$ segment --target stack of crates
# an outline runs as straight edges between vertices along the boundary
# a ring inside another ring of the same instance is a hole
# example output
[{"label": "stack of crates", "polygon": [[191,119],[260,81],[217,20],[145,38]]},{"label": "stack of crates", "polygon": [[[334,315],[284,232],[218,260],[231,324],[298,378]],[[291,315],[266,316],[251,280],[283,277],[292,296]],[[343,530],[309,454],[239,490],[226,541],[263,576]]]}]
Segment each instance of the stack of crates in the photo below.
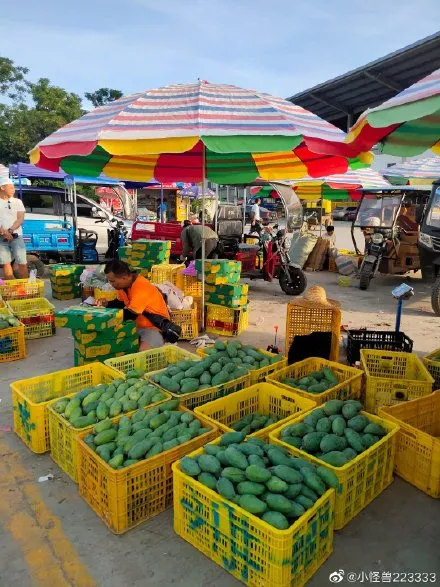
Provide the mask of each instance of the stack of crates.
[{"label": "stack of crates", "polygon": [[46,298],[34,298],[22,300],[10,300],[7,305],[10,311],[25,327],[25,339],[35,339],[45,337],[53,336],[56,332],[54,316],[55,307]]},{"label": "stack of crates", "polygon": [[96,361],[103,361],[110,358],[121,356],[138,351],[138,339],[135,322],[123,323],[123,314],[122,310],[92,307],[74,306],[55,313],[56,326],[70,328],[74,338],[74,363],[76,367]]},{"label": "stack of crates", "polygon": [[49,266],[49,272],[52,291],[52,298],[60,300],[67,300],[81,297],[81,293],[80,276],[85,269],[85,265],[77,265],[56,264]]},{"label": "stack of crates", "polygon": [[[206,331],[225,336],[235,336],[241,333],[248,325],[248,285],[240,283],[242,265],[240,261],[218,260],[205,260],[204,269],[206,286],[205,287],[206,311],[205,324]],[[200,275],[202,269],[202,260],[196,260],[196,269]]]},{"label": "stack of crates", "polygon": [[130,267],[136,270],[139,270],[141,274],[150,273],[154,265],[169,263],[171,247],[171,241],[141,239],[132,243],[130,254],[129,263]]}]

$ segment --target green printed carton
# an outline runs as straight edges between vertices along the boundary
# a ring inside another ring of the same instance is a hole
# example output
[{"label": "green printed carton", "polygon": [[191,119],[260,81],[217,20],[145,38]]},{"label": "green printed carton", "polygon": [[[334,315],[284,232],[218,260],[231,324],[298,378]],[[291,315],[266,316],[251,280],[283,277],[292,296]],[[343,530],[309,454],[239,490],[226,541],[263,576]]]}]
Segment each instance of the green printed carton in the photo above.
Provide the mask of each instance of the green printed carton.
[{"label": "green printed carton", "polygon": [[84,306],[72,306],[55,313],[55,322],[57,327],[62,327],[69,328],[73,330],[79,329],[83,331],[102,331],[106,329],[113,330],[115,326],[122,324],[123,320],[123,311],[118,309],[113,309]]}]

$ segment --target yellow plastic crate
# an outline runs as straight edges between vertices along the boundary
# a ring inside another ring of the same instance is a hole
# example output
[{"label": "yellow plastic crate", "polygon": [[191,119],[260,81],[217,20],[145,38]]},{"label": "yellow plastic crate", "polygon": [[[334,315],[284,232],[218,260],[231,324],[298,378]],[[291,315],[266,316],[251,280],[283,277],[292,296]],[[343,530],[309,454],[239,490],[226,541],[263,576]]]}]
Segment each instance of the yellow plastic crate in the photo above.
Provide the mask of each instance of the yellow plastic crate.
[{"label": "yellow plastic crate", "polygon": [[[22,325],[0,330],[0,363],[13,361],[22,359],[26,357],[25,331],[25,327]],[[3,315],[7,315],[10,313],[2,312]]]},{"label": "yellow plastic crate", "polygon": [[85,387],[108,382],[121,377],[121,374],[97,361],[90,365],[57,371],[52,373],[14,382],[10,386],[12,397],[14,431],[34,453],[44,453],[50,449],[48,412],[47,408],[49,403],[54,400],[77,392]]},{"label": "yellow plastic crate", "polygon": [[[78,434],[83,436],[89,433],[92,429],[94,425],[79,429],[74,427],[61,415],[54,411],[53,405],[57,400],[48,405],[48,413],[51,457],[54,461],[74,482],[78,483]],[[166,397],[158,402],[148,405],[146,409],[152,408],[172,398],[165,392]],[[124,415],[129,416],[137,410],[126,413],[122,413],[112,420],[116,423]],[[118,378],[118,374],[114,373],[113,379]]]},{"label": "yellow plastic crate", "polygon": [[[361,398],[363,371],[338,363],[319,358],[312,357],[276,371],[267,377],[267,381],[277,385],[286,390],[290,390],[301,396],[315,401],[318,406],[332,399],[337,399],[344,400]],[[318,394],[309,393],[297,388],[295,388],[280,382],[286,378],[295,378],[304,377],[315,371],[319,371],[325,367],[329,367],[339,380],[339,384],[322,393]]]},{"label": "yellow plastic crate", "polygon": [[394,405],[403,401],[408,401],[431,394],[434,380],[419,357],[414,354],[402,352],[361,349],[360,354],[361,366],[365,372],[366,379],[365,392],[365,411],[376,414],[379,407]]},{"label": "yellow plastic crate", "polygon": [[[174,490],[174,529],[176,533],[217,564],[245,584],[260,587],[302,587],[312,576],[331,554],[333,548],[335,492],[333,488],[328,491],[302,516],[286,530],[278,530],[184,473],[180,467],[180,463],[173,463]],[[200,449],[189,455],[195,458],[204,450]]]},{"label": "yellow plastic crate", "polygon": [[[362,260],[363,256],[357,255],[356,251],[352,251],[344,249],[338,249],[338,255],[349,256],[358,257],[358,264]],[[335,259],[330,253],[329,258],[329,271],[332,272],[338,273],[338,269],[335,260]]]},{"label": "yellow plastic crate", "polygon": [[151,271],[151,281],[155,284],[161,284],[167,282],[177,285],[178,275],[179,271],[186,268],[184,264],[167,264],[165,263],[160,265],[153,265]]},{"label": "yellow plastic crate", "polygon": [[423,358],[423,363],[431,375],[434,379],[434,389],[440,389],[440,349],[437,349]]},{"label": "yellow plastic crate", "polygon": [[[193,410],[195,407],[200,406],[219,398],[230,395],[235,392],[246,388],[250,386],[250,376],[248,375],[235,379],[223,384],[200,390],[195,392],[184,394],[180,394],[169,392],[174,398],[180,400],[181,405]],[[163,391],[168,391],[155,382],[149,381]],[[149,376],[155,375],[158,372],[149,373]]]},{"label": "yellow plastic crate", "polygon": [[192,296],[202,296],[202,282],[198,280],[196,276],[181,275],[183,274],[178,271],[176,278],[176,286],[184,292],[185,296],[191,295]]},{"label": "yellow plastic crate", "polygon": [[202,310],[203,306],[202,301],[202,296],[192,296],[193,298],[194,306],[197,307],[197,318],[199,327],[201,327],[203,322],[202,317]]},{"label": "yellow plastic crate", "polygon": [[5,300],[19,300],[44,297],[44,281],[38,279],[30,283],[28,279],[7,280],[4,284],[0,285],[0,296]]},{"label": "yellow plastic crate", "polygon": [[290,418],[294,415],[310,411],[316,406],[316,402],[302,397],[291,391],[284,390],[269,383],[261,382],[227,396],[194,408],[195,413],[204,417],[215,425],[223,432],[233,432],[232,424],[246,416],[258,412],[265,415],[276,415],[284,419],[248,435],[250,437],[255,436],[265,440],[269,438],[269,433],[283,424],[285,418]]},{"label": "yellow plastic crate", "polygon": [[205,321],[206,331],[222,336],[237,336],[243,332],[248,326],[249,314],[247,305],[240,308],[229,308],[209,303],[205,305]]},{"label": "yellow plastic crate", "polygon": [[[203,426],[212,430],[179,446],[120,470],[113,469],[94,452],[83,440],[88,432],[81,433],[77,439],[79,493],[114,534],[121,534],[166,510],[173,502],[173,484],[172,463],[198,448],[215,439],[218,435],[218,429],[199,417]],[[181,411],[189,411],[181,407]]]},{"label": "yellow plastic crate", "polygon": [[99,288],[94,288],[93,298],[98,299],[104,299],[108,301],[112,301],[117,299],[117,292],[116,290],[110,291],[106,291],[102,290]]},{"label": "yellow plastic crate", "polygon": [[440,391],[427,396],[407,402],[397,404],[393,406],[379,408],[379,415],[399,425],[400,429],[397,435],[397,443],[395,463],[395,472],[401,477],[422,491],[434,498],[440,498]]},{"label": "yellow plastic crate", "polygon": [[366,412],[360,412],[372,422],[379,424],[389,432],[375,444],[342,467],[334,467],[304,451],[285,443],[281,438],[281,432],[284,427],[292,424],[302,422],[306,414],[291,418],[282,426],[269,434],[270,442],[288,448],[293,455],[306,459],[316,465],[325,467],[334,472],[338,478],[340,486],[336,493],[335,510],[335,529],[341,529],[363,509],[388,486],[392,483],[396,449],[396,443],[399,426],[393,422],[379,418]]},{"label": "yellow plastic crate", "polygon": [[331,347],[328,359],[336,362],[339,356],[339,352],[341,321],[341,311],[336,307],[310,306],[305,307],[296,304],[293,300],[287,304],[285,347],[285,355],[288,356],[291,345],[295,336],[309,335],[315,332],[327,332],[331,333]]},{"label": "yellow plastic crate", "polygon": [[[265,381],[268,376],[273,373],[287,366],[287,358],[283,357],[278,362],[259,369],[249,369],[250,375],[250,379],[251,385],[261,382]],[[269,352],[261,348],[257,348],[258,352],[270,358],[278,355]],[[196,349],[196,353],[202,357],[207,357],[208,355],[205,348]],[[249,367],[252,365],[246,365]],[[224,342],[227,344],[227,341]]]},{"label": "yellow plastic crate", "polygon": [[180,339],[183,340],[191,340],[199,336],[199,326],[197,314],[197,305],[193,303],[193,308],[185,310],[176,310],[170,311],[170,316],[171,320],[182,328],[182,331]]},{"label": "yellow plastic crate", "polygon": [[4,301],[0,298],[0,311],[6,309],[6,302]]},{"label": "yellow plastic crate", "polygon": [[198,356],[174,345],[166,345],[159,348],[126,355],[121,357],[104,360],[105,364],[123,374],[125,374],[129,371],[135,369],[143,370],[147,374],[166,368],[169,364],[174,364],[182,360],[199,360]]},{"label": "yellow plastic crate", "polygon": [[25,300],[10,300],[7,305],[11,311],[25,326],[25,338],[29,339],[33,339],[51,336],[55,335],[56,331],[54,313],[56,308],[46,298],[34,298]]}]

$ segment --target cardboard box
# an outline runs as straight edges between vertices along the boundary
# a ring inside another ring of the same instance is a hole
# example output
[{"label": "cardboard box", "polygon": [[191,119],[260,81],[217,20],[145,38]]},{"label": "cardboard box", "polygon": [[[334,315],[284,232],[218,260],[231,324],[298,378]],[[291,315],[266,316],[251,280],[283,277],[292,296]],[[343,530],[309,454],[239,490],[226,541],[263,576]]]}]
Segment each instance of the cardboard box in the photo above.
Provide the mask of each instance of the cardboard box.
[{"label": "cardboard box", "polygon": [[55,322],[57,327],[62,327],[69,328],[73,330],[79,329],[85,331],[103,331],[107,329],[113,330],[115,326],[117,326],[123,323],[123,311],[118,309],[113,309],[83,306],[72,306],[55,313]]}]

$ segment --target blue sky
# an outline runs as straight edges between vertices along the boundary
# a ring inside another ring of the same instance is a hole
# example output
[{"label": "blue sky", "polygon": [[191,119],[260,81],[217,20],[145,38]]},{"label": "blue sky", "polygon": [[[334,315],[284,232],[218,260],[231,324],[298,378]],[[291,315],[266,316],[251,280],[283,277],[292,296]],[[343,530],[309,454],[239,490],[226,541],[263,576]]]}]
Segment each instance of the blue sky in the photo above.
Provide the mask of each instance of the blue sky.
[{"label": "blue sky", "polygon": [[252,0],[137,0],[14,0],[2,14],[1,54],[30,69],[30,78],[49,77],[52,83],[81,94],[102,87],[113,87],[121,90],[126,94],[171,83],[194,81],[199,78],[257,89],[285,97],[348,71],[436,32],[440,18],[440,0]]}]

